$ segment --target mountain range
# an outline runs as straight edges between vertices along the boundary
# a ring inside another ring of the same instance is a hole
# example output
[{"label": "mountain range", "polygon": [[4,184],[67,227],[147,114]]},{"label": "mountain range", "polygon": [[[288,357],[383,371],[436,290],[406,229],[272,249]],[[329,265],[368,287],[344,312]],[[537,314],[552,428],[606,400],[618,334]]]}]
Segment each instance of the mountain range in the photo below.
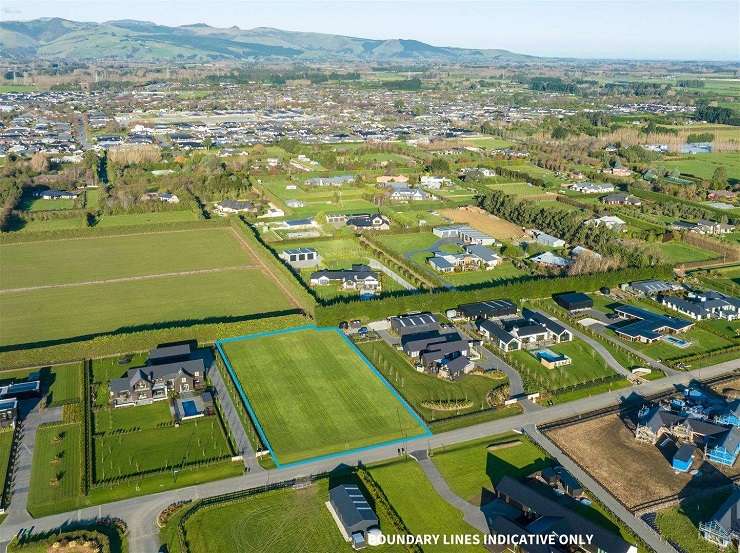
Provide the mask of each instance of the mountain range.
[{"label": "mountain range", "polygon": [[104,60],[122,60],[146,62],[203,62],[225,60],[244,60],[343,61],[376,62],[385,61],[408,62],[497,63],[534,61],[538,58],[497,49],[472,49],[434,46],[419,41],[399,39],[379,40],[320,33],[287,31],[264,27],[243,30],[235,26],[228,28],[218,28],[200,24],[171,27],[143,21],[129,20],[110,21],[101,23],[73,21],[59,18],[42,18],[29,21],[0,21],[0,57],[14,59],[60,59],[81,61]]}]

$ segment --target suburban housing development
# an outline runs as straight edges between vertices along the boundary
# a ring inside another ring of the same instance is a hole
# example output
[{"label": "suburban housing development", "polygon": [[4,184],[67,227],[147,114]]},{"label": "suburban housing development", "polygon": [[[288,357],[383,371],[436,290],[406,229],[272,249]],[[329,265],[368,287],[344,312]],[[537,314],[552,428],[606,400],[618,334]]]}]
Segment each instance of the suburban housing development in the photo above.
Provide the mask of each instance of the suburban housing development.
[{"label": "suburban housing development", "polygon": [[[410,553],[717,553],[740,549],[740,86],[737,63],[737,4],[725,1],[698,3],[552,2],[313,3],[215,2],[196,13],[190,3],[25,3],[7,0],[0,23],[0,512],[0,553],[178,553],[406,551]],[[425,43],[443,27],[453,47]],[[315,32],[318,21],[342,34]],[[522,50],[505,42],[516,33]]]}]

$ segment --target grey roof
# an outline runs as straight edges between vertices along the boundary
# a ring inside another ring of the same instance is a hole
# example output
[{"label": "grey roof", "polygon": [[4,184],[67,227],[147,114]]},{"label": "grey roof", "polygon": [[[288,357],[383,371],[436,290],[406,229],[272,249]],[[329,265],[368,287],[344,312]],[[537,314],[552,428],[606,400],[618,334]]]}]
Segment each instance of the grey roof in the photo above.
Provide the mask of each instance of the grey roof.
[{"label": "grey roof", "polygon": [[723,448],[729,453],[733,454],[737,451],[740,446],[740,428],[733,426],[723,434],[719,436],[719,445]]},{"label": "grey roof", "polygon": [[467,317],[471,318],[488,316],[491,317],[497,317],[516,314],[517,310],[516,306],[512,301],[505,299],[490,300],[458,305],[458,311]]},{"label": "grey roof", "polygon": [[494,322],[487,320],[482,320],[478,322],[478,328],[482,328],[486,330],[489,334],[496,337],[502,342],[507,344],[513,341],[518,341],[518,339],[513,336],[502,327]]},{"label": "grey roof", "polygon": [[696,445],[686,443],[681,446],[674,455],[673,459],[676,460],[686,462],[690,461],[693,455],[696,450]]},{"label": "grey roof", "polygon": [[495,252],[486,246],[475,244],[465,246],[465,249],[468,254],[473,255],[479,258],[485,262],[496,260],[499,256]]},{"label": "grey roof", "polygon": [[523,317],[540,324],[550,331],[557,335],[560,335],[567,331],[564,327],[552,319],[539,312],[524,308],[522,312]]},{"label": "grey roof", "polygon": [[450,375],[456,376],[462,374],[470,362],[470,360],[464,355],[453,357],[447,357],[443,359],[441,363],[446,369]]},{"label": "grey roof", "polygon": [[357,485],[344,484],[332,488],[329,493],[331,503],[340,519],[347,528],[351,529],[357,525],[371,526],[378,525],[378,517],[372,509]]},{"label": "grey roof", "polygon": [[[520,481],[505,475],[495,487],[496,492],[512,499],[518,503],[527,507],[536,515],[548,518],[547,523],[540,524],[543,533],[554,532],[559,535],[570,534],[592,535],[593,539],[590,544],[584,546],[584,550],[595,553],[599,550],[611,553],[627,553],[631,546],[618,535],[595,524],[569,508],[543,495],[533,488]],[[537,529],[538,525],[533,525],[531,531]]]},{"label": "grey roof", "polygon": [[727,532],[736,532],[740,531],[740,488],[735,486],[732,493],[722,504],[715,513],[711,519],[715,521]]},{"label": "grey roof", "polygon": [[123,391],[130,390],[137,381],[142,380],[152,383],[156,380],[160,379],[169,380],[181,374],[185,374],[192,377],[196,371],[201,375],[205,375],[205,366],[202,358],[194,359],[163,364],[134,368],[130,369],[125,377],[110,380],[110,389],[115,393]]},{"label": "grey roof", "polygon": [[192,353],[192,344],[189,343],[185,344],[181,344],[166,346],[158,346],[150,351],[148,359],[150,363],[168,359],[175,357],[187,356]]},{"label": "grey roof", "polygon": [[370,268],[369,266],[361,264],[353,264],[351,269],[340,269],[336,270],[326,269],[314,272],[310,275],[311,280],[325,277],[330,280],[345,281],[359,281],[371,279],[377,279],[377,273]]},{"label": "grey roof", "polygon": [[441,269],[447,269],[452,268],[455,266],[444,258],[440,256],[435,255],[429,259],[429,263]]},{"label": "grey roof", "polygon": [[390,321],[393,328],[405,332],[417,331],[417,327],[426,327],[437,326],[438,322],[435,316],[430,313],[418,313],[420,314],[395,316],[390,318]]}]

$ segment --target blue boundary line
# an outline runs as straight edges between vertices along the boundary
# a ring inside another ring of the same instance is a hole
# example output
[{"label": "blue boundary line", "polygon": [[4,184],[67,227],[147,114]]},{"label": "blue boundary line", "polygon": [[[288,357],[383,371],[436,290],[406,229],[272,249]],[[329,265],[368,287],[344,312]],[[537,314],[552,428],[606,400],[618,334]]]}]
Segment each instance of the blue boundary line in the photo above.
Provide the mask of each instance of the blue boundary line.
[{"label": "blue boundary line", "polygon": [[[301,465],[318,461],[341,457],[347,455],[395,444],[412,441],[431,436],[432,432],[421,418],[398,392],[372,364],[357,346],[338,328],[330,327],[319,327],[312,324],[271,331],[265,331],[247,335],[220,339],[215,342],[217,349],[225,363],[230,376],[237,389],[243,404],[247,410],[253,422],[262,442],[267,448],[277,467],[283,468]],[[288,463],[281,463],[270,443],[252,405],[238,378],[222,345],[235,342],[270,336],[300,332],[309,330],[313,330],[321,332],[333,332],[340,336],[350,348],[364,363],[412,417],[424,432],[410,437],[393,439],[365,446],[312,457]]]}]

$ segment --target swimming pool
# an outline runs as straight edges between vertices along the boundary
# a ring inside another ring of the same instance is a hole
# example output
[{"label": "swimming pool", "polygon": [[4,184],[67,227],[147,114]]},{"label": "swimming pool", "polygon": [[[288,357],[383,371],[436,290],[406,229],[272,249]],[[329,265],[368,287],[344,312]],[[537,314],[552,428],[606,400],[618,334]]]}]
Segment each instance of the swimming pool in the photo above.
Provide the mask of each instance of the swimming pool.
[{"label": "swimming pool", "polygon": [[554,352],[549,349],[541,349],[533,352],[533,355],[538,359],[545,359],[546,361],[553,362],[559,361],[565,359],[564,355]]},{"label": "swimming pool", "polygon": [[190,400],[185,400],[187,401],[182,401],[182,406],[183,412],[185,417],[190,417],[197,416],[199,413],[196,405],[194,401]]},{"label": "swimming pool", "polygon": [[678,338],[672,335],[663,335],[661,338],[663,341],[679,348],[684,349],[690,346],[692,342]]}]

